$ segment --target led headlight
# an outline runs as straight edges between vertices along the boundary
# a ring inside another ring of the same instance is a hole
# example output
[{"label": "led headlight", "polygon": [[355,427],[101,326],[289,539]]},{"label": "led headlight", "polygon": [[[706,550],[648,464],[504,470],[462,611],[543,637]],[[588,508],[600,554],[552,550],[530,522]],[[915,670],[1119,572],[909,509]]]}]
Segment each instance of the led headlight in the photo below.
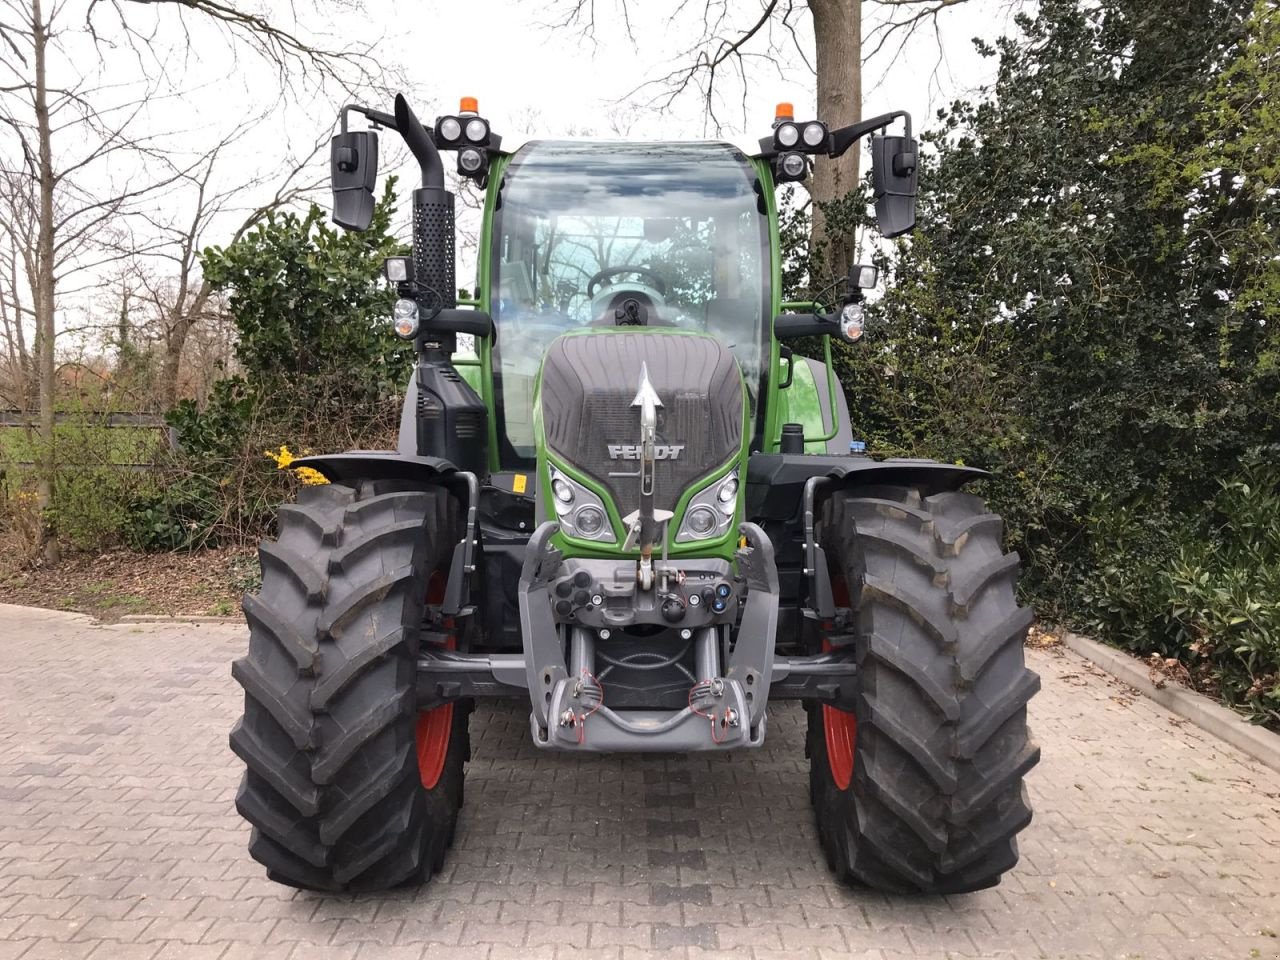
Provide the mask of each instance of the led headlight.
[{"label": "led headlight", "polygon": [[486,158],[483,151],[476,147],[463,147],[458,153],[458,172],[467,177],[477,177],[489,162]]},{"label": "led headlight", "polygon": [[804,155],[797,152],[786,152],[778,155],[774,160],[775,180],[779,183],[794,182],[804,180],[808,173],[808,165]]},{"label": "led headlight", "polygon": [[589,538],[596,538],[604,528],[606,519],[604,511],[595,505],[587,504],[579,507],[573,512],[573,522],[581,536]]},{"label": "led headlight", "polygon": [[601,498],[591,490],[553,467],[551,471],[552,505],[563,533],[570,537],[604,543],[616,543],[616,538]]},{"label": "led headlight", "polygon": [[719,517],[714,509],[704,504],[699,504],[694,506],[687,512],[685,520],[685,527],[696,538],[701,539],[712,535],[719,524]]},{"label": "led headlight", "polygon": [[487,139],[489,131],[487,123],[483,120],[477,118],[473,118],[467,122],[465,129],[465,133],[468,140],[474,143],[482,143]]},{"label": "led headlight", "polygon": [[458,118],[450,116],[441,118],[437,126],[437,133],[442,140],[450,142],[456,141],[460,137],[462,132],[462,128]]},{"label": "led headlight", "polygon": [[417,334],[419,327],[418,309],[417,304],[414,300],[402,298],[395,301],[392,312],[393,329],[397,337],[404,339],[411,339]]},{"label": "led headlight", "polygon": [[783,123],[778,125],[774,132],[775,141],[779,145],[786,148],[794,147],[800,139],[800,130],[794,123]]},{"label": "led headlight", "polygon": [[736,512],[739,481],[736,466],[730,473],[717,479],[701,489],[691,497],[675,539],[677,543],[695,542],[722,536],[728,531]]},{"label": "led headlight", "polygon": [[722,511],[732,515],[736,508],[736,499],[738,488],[736,471],[721,482],[717,489],[716,497],[719,506]]},{"label": "led headlight", "polygon": [[807,147],[817,147],[823,143],[827,136],[827,129],[823,123],[814,121],[804,125],[802,137]]}]

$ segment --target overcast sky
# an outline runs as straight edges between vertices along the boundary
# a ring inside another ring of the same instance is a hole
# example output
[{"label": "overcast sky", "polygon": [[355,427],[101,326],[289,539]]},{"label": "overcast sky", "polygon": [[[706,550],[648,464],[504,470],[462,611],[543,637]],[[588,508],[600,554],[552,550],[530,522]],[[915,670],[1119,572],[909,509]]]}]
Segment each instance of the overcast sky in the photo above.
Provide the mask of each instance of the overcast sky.
[{"label": "overcast sky", "polygon": [[[615,0],[594,0],[598,18],[593,41],[574,29],[553,30],[548,27],[565,9],[564,2],[497,0],[414,2],[383,0],[312,0],[314,7],[264,0],[263,8],[280,18],[297,9],[299,34],[334,47],[372,46],[378,60],[401,75],[405,91],[425,121],[456,107],[459,96],[474,96],[507,147],[535,137],[585,136],[648,139],[697,139],[717,135],[697,94],[690,91],[665,110],[652,106],[658,88],[642,86],[685,62],[679,56],[699,34],[701,4],[692,4],[683,18],[669,19],[679,0],[630,0],[631,36],[627,36]],[[291,96],[281,97],[279,78],[252,54],[232,46],[206,21],[188,15],[185,33],[170,5],[154,8],[124,4],[132,24],[150,38],[145,58],[122,46],[107,53],[102,77],[122,103],[138,91],[137,78],[165,73],[171,95],[151,101],[134,128],[160,134],[167,147],[196,157],[244,119],[263,116],[220,164],[219,183],[228,187],[261,176],[264,181],[243,194],[242,210],[252,209],[274,191],[273,176],[332,132],[343,97],[337,89],[309,89],[304,79]],[[992,81],[996,63],[976,55],[971,38],[991,40],[1013,29],[1008,0],[970,0],[940,17],[937,30],[923,29],[900,53],[895,42],[864,68],[864,116],[901,108],[913,112],[918,128],[927,126],[936,109]],[[767,133],[776,101],[794,102],[799,120],[814,116],[814,83],[803,58],[786,47],[782,61],[748,64],[745,120],[741,84],[726,82],[718,110],[719,137],[746,145]],[[52,69],[64,79],[96,58],[88,38],[75,38],[85,0],[68,0],[63,10],[68,56]],[[384,173],[393,172],[398,158],[404,187],[416,180],[416,169],[391,134],[383,134]],[[153,206],[156,220],[183,221],[189,196],[170,194]],[[204,239],[211,244],[221,242],[240,217],[230,211]],[[137,175],[124,157],[93,176],[119,178]],[[759,3],[734,1],[730,8],[746,24],[759,17]],[[327,171],[327,149],[316,157],[308,174],[318,182]],[[805,15],[796,29],[810,58],[813,31]],[[473,275],[474,253],[466,251],[458,268],[460,282]],[[64,135],[54,146],[69,155],[77,148],[74,137]],[[866,3],[868,33],[874,28],[875,7]],[[86,300],[77,313],[94,312]]]}]

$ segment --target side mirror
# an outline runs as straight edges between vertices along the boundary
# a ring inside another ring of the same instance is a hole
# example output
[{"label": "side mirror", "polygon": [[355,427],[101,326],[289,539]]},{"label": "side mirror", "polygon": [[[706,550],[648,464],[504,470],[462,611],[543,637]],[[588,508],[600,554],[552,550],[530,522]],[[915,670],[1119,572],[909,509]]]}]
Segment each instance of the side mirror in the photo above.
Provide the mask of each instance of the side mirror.
[{"label": "side mirror", "polygon": [[360,231],[367,230],[372,220],[378,161],[378,147],[377,134],[371,130],[338,133],[331,141],[331,183],[333,198],[333,221],[346,229]]},{"label": "side mirror", "polygon": [[907,136],[876,136],[871,139],[873,183],[876,215],[882,237],[890,238],[909,232],[914,228],[917,190],[918,145],[914,138]]}]

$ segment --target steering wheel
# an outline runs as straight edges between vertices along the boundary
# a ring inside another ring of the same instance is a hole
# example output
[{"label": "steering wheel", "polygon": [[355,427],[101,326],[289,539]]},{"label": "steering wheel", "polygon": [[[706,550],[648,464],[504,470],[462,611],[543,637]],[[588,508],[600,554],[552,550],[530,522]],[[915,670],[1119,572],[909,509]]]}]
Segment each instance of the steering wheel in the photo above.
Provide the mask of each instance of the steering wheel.
[{"label": "steering wheel", "polygon": [[589,279],[586,292],[588,299],[593,299],[597,285],[608,279],[620,274],[632,273],[641,274],[652,281],[651,286],[658,291],[661,296],[666,297],[667,288],[665,280],[658,274],[648,267],[623,265],[624,266],[607,267],[597,272]]}]

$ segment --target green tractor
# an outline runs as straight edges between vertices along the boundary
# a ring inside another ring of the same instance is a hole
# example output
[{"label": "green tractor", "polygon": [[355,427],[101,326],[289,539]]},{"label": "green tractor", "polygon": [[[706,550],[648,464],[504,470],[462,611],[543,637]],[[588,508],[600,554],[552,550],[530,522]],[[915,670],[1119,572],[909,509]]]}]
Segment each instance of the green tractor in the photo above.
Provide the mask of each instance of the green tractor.
[{"label": "green tractor", "polygon": [[[830,339],[861,340],[863,290],[877,282],[873,268],[855,267],[839,304],[782,303],[776,184],[805,178],[816,155],[839,156],[869,135],[877,220],[886,237],[914,227],[918,148],[901,111],[839,129],[780,115],[753,155],[725,143],[533,142],[509,153],[471,100],[427,127],[400,96],[392,113],[346,106],[331,151],[335,222],[354,230],[371,222],[379,127],[396,129],[422,168],[422,186],[413,193],[413,256],[387,260],[395,332],[417,348],[396,451],[358,451],[299,459],[328,479],[279,509],[279,540],[261,545],[262,591],[244,599],[250,651],[232,667],[246,701],[230,743],[246,767],[236,807],[252,825],[250,852],[280,884],[323,890],[377,890],[425,880],[442,867],[462,803],[470,711],[482,697],[526,700],[532,743],[548,751],[719,752],[762,745],[772,701],[801,700],[807,713],[810,795],[825,856],[839,879],[894,892],[959,893],[991,886],[1017,862],[1016,835],[1032,818],[1023,777],[1040,757],[1025,718],[1039,678],[1024,666],[1023,640],[1033,614],[1014,599],[1018,557],[1002,549],[1002,521],[962,487],[983,471],[929,460],[872,458],[851,435],[846,400],[831,363]],[[446,189],[441,153],[455,152],[458,173],[486,189],[475,299],[456,296],[454,195]],[[800,337],[823,344],[823,359],[800,357],[785,342]],[[351,114],[366,117],[369,129],[348,130]]]}]

